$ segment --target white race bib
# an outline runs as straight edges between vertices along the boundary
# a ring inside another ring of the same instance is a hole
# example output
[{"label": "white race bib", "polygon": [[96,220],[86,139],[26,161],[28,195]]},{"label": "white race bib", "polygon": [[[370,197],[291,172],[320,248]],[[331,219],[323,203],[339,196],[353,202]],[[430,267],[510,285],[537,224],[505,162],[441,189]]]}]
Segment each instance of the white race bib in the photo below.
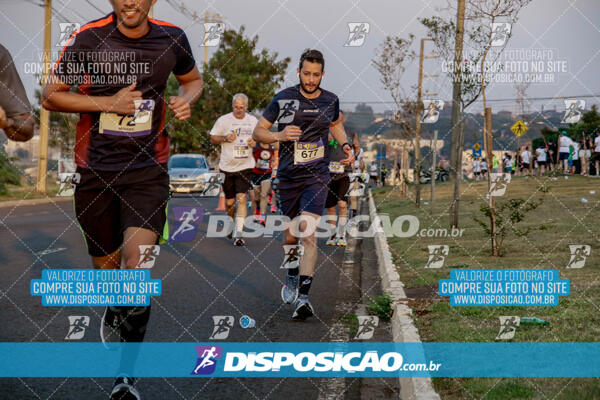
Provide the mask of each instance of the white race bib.
[{"label": "white race bib", "polygon": [[235,145],[234,148],[234,158],[246,158],[250,156],[250,150],[249,146],[245,145]]},{"label": "white race bib", "polygon": [[152,131],[152,117],[155,106],[154,100],[150,99],[135,100],[135,113],[132,115],[112,113],[113,112],[103,112],[100,114],[99,129],[99,134],[106,134],[118,136],[124,136],[135,137],[149,135]]},{"label": "white race bib", "polygon": [[318,140],[320,141],[316,143],[304,142],[296,142],[294,148],[294,165],[303,165],[313,163],[324,158],[325,150],[322,140]]},{"label": "white race bib", "polygon": [[340,174],[344,173],[345,169],[344,165],[337,161],[331,161],[329,165],[329,171],[334,174]]}]

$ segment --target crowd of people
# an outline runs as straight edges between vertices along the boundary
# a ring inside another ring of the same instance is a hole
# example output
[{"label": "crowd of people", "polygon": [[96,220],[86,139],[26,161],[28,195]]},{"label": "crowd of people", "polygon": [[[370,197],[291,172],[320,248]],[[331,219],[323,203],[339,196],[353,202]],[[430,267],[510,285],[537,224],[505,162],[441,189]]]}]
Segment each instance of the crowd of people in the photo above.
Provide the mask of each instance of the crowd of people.
[{"label": "crowd of people", "polygon": [[[586,176],[600,176],[600,129],[595,133],[595,137],[590,137],[584,131],[580,140],[574,140],[568,136],[567,132],[562,130],[557,141],[550,140],[540,145],[533,151],[527,146],[520,147],[516,153],[505,152],[501,161],[493,154],[491,173],[505,172],[514,175],[535,175],[540,176],[547,172],[554,171],[564,174],[574,174]],[[473,179],[478,180],[487,178],[488,164],[485,157],[475,157],[472,162]]]}]

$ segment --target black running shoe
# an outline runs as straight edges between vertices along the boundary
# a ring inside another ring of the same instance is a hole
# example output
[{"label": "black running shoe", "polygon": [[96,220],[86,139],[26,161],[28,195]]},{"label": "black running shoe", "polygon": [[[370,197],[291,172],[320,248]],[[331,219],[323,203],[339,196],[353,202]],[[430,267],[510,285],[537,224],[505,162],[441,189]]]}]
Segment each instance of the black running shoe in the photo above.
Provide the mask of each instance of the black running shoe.
[{"label": "black running shoe", "polygon": [[111,393],[110,400],[141,400],[141,396],[134,386],[134,379],[126,377],[120,377],[116,379]]},{"label": "black running shoe", "polygon": [[295,309],[292,316],[292,319],[297,320],[303,320],[314,315],[314,310],[306,295],[301,295],[296,301],[294,305]]},{"label": "black running shoe", "polygon": [[121,339],[120,327],[122,323],[122,317],[118,308],[111,306],[106,306],[101,322],[100,333],[102,342],[105,348],[109,350],[116,350],[119,346]]}]

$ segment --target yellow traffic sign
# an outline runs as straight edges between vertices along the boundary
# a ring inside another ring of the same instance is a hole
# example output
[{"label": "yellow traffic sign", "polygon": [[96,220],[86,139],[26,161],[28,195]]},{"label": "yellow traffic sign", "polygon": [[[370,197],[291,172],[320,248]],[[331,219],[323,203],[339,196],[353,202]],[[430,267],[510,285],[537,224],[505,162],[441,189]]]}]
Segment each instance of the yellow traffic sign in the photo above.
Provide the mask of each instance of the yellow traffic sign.
[{"label": "yellow traffic sign", "polygon": [[479,142],[478,142],[473,145],[473,149],[476,151],[479,151],[481,148],[481,144],[480,146]]},{"label": "yellow traffic sign", "polygon": [[510,130],[518,137],[519,137],[526,133],[529,129],[522,120],[518,120],[515,124],[511,126]]}]

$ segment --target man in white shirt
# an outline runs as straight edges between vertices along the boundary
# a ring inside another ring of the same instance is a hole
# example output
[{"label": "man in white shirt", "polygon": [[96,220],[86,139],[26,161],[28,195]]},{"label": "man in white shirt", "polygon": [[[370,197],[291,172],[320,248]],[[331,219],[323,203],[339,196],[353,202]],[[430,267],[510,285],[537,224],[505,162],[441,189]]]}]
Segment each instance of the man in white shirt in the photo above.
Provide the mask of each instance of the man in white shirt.
[{"label": "man in white shirt", "polygon": [[524,150],[521,153],[522,164],[520,169],[522,174],[524,170],[525,171],[525,175],[529,175],[529,170],[531,159],[531,153],[528,148],[528,146],[526,146]]},{"label": "man in white shirt", "polygon": [[540,176],[545,172],[545,168],[547,164],[547,157],[546,148],[543,146],[539,146],[535,151],[537,159],[538,169],[538,176]]},{"label": "man in white shirt", "polygon": [[[253,131],[258,121],[254,116],[247,114],[248,98],[243,92],[233,95],[233,112],[219,117],[210,133],[211,144],[221,144],[221,150],[219,166],[219,170],[225,174],[225,180],[223,186],[226,202],[227,213],[235,222],[235,236],[232,243],[236,246],[243,246],[244,242],[241,236],[245,219],[247,215],[246,194],[251,186],[252,170],[256,164],[252,154],[252,150],[256,143],[252,138]],[[228,236],[232,239],[232,233]]]},{"label": "man in white shirt", "polygon": [[592,156],[593,161],[594,159],[595,166],[596,176],[600,176],[600,168],[599,170],[600,164],[600,130],[597,131],[597,136],[594,140],[594,152]]},{"label": "man in white shirt", "polygon": [[482,179],[486,179],[487,177],[488,167],[487,162],[485,158],[483,158],[480,164],[481,171],[481,175],[480,173]]},{"label": "man in white shirt", "polygon": [[481,166],[480,162],[478,158],[475,158],[472,163],[473,169],[474,178],[475,180],[479,180],[481,171]]},{"label": "man in white shirt", "polygon": [[563,130],[560,135],[558,144],[559,146],[559,163],[561,166],[564,173],[567,174],[568,172],[568,161],[570,152],[569,148],[574,142],[567,136],[567,132]]}]

